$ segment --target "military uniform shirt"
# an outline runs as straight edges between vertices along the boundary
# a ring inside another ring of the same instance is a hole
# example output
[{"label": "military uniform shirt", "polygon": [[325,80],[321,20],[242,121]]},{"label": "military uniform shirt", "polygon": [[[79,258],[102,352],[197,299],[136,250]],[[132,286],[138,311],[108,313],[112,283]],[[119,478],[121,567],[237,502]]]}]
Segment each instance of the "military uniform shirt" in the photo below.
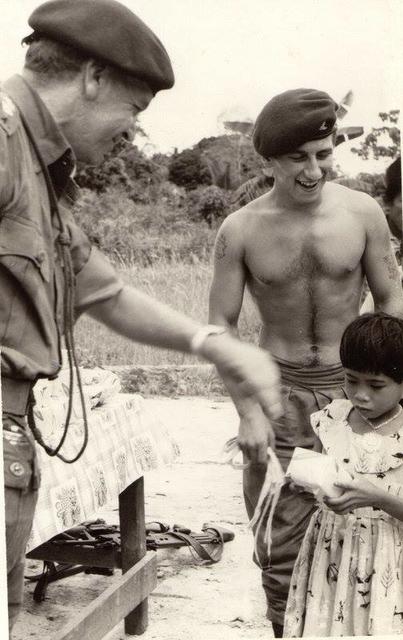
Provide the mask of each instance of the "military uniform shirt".
[{"label": "military uniform shirt", "polygon": [[21,113],[34,136],[37,146],[51,177],[58,200],[61,216],[71,239],[70,249],[76,281],[75,294],[76,316],[93,304],[114,297],[122,288],[122,282],[106,257],[97,248],[92,247],[86,235],[75,223],[71,211],[79,189],[70,178],[74,165],[74,157],[67,141],[39,96],[22,76],[14,76],[5,83],[0,91],[0,321],[1,370],[3,391],[3,410],[22,415],[26,411],[27,394],[38,377],[55,377],[60,369],[60,337],[63,332],[63,309],[64,279],[58,245],[56,241],[59,231],[58,218],[52,219],[46,182],[40,163],[22,122]]}]

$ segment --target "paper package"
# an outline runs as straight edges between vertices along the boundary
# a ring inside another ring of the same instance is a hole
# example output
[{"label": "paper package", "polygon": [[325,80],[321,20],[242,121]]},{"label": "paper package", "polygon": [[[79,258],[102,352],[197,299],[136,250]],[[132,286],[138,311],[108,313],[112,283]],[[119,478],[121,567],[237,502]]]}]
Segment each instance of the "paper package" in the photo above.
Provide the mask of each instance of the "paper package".
[{"label": "paper package", "polygon": [[324,496],[333,497],[338,497],[343,493],[343,489],[335,486],[335,482],[350,481],[352,477],[346,469],[341,465],[331,456],[320,453],[304,448],[296,447],[286,472],[286,477],[291,479],[295,484],[302,487],[315,495],[319,499]]}]

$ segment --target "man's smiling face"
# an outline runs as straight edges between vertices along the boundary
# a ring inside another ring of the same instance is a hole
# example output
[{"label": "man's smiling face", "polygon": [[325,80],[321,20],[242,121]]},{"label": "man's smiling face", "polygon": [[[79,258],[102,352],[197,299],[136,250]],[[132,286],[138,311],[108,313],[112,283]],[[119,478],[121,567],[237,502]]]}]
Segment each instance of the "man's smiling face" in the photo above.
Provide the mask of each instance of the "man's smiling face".
[{"label": "man's smiling face", "polygon": [[270,163],[274,171],[276,191],[284,193],[289,198],[299,204],[313,203],[319,199],[323,186],[332,167],[333,163],[334,137],[333,133],[325,138],[305,143],[292,152],[271,159]]}]

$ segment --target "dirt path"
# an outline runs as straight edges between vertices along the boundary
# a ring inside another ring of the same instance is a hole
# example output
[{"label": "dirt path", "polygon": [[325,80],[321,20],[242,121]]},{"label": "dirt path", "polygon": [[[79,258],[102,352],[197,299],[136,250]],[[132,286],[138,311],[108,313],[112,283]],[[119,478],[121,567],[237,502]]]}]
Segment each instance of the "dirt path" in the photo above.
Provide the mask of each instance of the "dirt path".
[{"label": "dirt path", "polygon": [[[161,520],[170,524],[179,523],[198,531],[205,522],[212,522],[232,530],[236,539],[226,544],[221,562],[212,566],[197,566],[187,549],[158,551],[158,586],[149,599],[149,628],[143,636],[144,640],[241,640],[260,640],[272,637],[271,627],[264,616],[265,603],[258,570],[251,561],[253,541],[247,522],[242,496],[241,472],[218,463],[218,454],[223,443],[237,431],[237,418],[231,403],[189,398],[176,400],[164,399],[150,399],[146,401],[150,410],[155,411],[169,428],[181,448],[181,457],[173,466],[148,474],[145,479],[146,505],[146,521]],[[49,638],[81,608],[89,603],[114,577],[80,575],[49,585],[45,602],[36,605],[31,598],[32,584],[26,584],[25,609],[15,629],[15,640],[40,639]],[[108,640],[119,640],[126,637],[121,623],[107,636]],[[117,521],[117,512],[99,513],[109,522]]]}]

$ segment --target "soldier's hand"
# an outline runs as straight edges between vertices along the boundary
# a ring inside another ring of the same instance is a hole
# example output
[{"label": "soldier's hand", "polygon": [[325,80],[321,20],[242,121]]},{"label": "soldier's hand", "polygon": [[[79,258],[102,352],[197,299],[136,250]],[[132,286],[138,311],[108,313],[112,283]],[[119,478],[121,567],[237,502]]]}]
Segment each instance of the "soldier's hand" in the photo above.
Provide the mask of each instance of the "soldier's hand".
[{"label": "soldier's hand", "polygon": [[275,448],[275,435],[269,420],[263,412],[260,405],[249,403],[247,408],[245,402],[242,409],[245,413],[241,414],[238,437],[238,445],[248,460],[253,464],[267,464],[267,447]]},{"label": "soldier's hand", "polygon": [[[208,337],[204,342],[202,355],[214,363],[224,381],[241,417],[249,415],[251,407],[259,406],[264,415],[269,419],[277,420],[282,414],[282,407],[280,385],[280,377],[277,365],[271,357],[269,353],[253,345],[242,342],[227,334]],[[261,445],[262,437],[255,437],[260,442],[258,449]]]}]

